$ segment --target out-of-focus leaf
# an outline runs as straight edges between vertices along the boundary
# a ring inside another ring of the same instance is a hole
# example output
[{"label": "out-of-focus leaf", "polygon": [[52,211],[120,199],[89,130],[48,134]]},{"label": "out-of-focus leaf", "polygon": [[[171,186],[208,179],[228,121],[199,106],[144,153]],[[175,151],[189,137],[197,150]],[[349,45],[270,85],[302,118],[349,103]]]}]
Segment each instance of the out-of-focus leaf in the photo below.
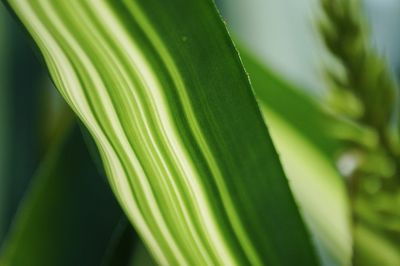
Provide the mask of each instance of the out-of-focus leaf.
[{"label": "out-of-focus leaf", "polygon": [[1,73],[0,90],[1,97],[0,102],[1,137],[2,141],[0,159],[0,181],[1,193],[0,219],[2,224],[0,232],[0,244],[15,212],[19,202],[27,188],[30,179],[36,167],[40,157],[38,143],[39,137],[38,110],[40,93],[44,70],[38,63],[31,50],[28,43],[21,33],[21,29],[16,27],[16,24],[6,12],[2,3],[0,6],[1,26],[3,29],[3,36],[0,55],[1,63],[4,66],[0,68]]},{"label": "out-of-focus leaf", "polygon": [[[104,257],[101,264],[103,266],[128,266],[130,263],[131,257],[138,245],[143,245],[137,236],[131,225],[127,219],[121,219],[121,220],[117,227],[115,228],[113,236],[107,249],[105,252]],[[144,266],[148,264],[140,264]]]},{"label": "out-of-focus leaf", "polygon": [[8,2],[41,49],[56,85],[62,94],[87,127],[98,145],[111,185],[122,206],[158,263],[176,265],[231,265],[242,264],[263,265],[317,265],[312,245],[291,193],[286,179],[237,53],[212,1],[194,1],[178,0],[164,1],[152,0],[98,1],[10,0]]},{"label": "out-of-focus leaf", "polygon": [[333,135],[331,130],[338,121],[327,113],[311,96],[305,94],[303,90],[283,80],[265,66],[260,64],[243,46],[240,50],[244,65],[249,74],[259,104],[277,114],[284,120],[288,122],[295,129],[297,133],[304,137],[309,142],[320,149],[319,150],[328,156],[334,155],[340,147],[341,143]]},{"label": "out-of-focus leaf", "polygon": [[0,265],[9,266],[86,265],[100,265],[108,248],[118,224],[124,216],[108,186],[106,179],[98,175],[96,168],[91,160],[79,130],[74,130],[60,143],[50,151],[41,165],[19,210],[7,239],[4,243],[0,259]]},{"label": "out-of-focus leaf", "polygon": [[389,238],[381,237],[383,236],[381,232],[377,232],[372,229],[365,226],[361,224],[357,224],[354,231],[355,239],[356,239],[355,244],[354,265],[371,266],[391,266],[400,265],[400,254],[398,249],[395,244],[391,242]]},{"label": "out-of-focus leaf", "polygon": [[129,265],[132,266],[155,266],[157,265],[153,259],[152,258],[148,251],[142,243],[139,243],[136,247],[132,255],[132,257]]},{"label": "out-of-focus leaf", "polygon": [[7,190],[5,186],[6,168],[7,162],[6,162],[8,146],[8,127],[5,126],[7,121],[8,110],[7,99],[8,97],[6,88],[7,86],[6,64],[7,60],[4,60],[7,53],[7,30],[5,20],[5,11],[0,4],[0,58],[4,59],[0,61],[0,147],[3,147],[0,150],[0,243],[6,229],[6,192]]},{"label": "out-of-focus leaf", "polygon": [[274,142],[276,146],[296,199],[300,206],[308,225],[312,232],[324,265],[350,265],[352,250],[351,245],[350,214],[344,182],[333,166],[332,154],[340,148],[339,144],[328,131],[337,121],[330,117],[315,103],[298,89],[286,83],[260,64],[243,49],[241,55],[244,61],[245,67],[248,72],[259,103],[269,127]]}]

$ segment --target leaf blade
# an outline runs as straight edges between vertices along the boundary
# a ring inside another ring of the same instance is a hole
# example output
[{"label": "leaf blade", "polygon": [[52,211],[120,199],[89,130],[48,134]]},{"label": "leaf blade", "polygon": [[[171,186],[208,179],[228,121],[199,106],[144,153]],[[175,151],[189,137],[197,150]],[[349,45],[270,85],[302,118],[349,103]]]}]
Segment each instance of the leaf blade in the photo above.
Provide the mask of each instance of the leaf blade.
[{"label": "leaf blade", "polygon": [[[41,48],[57,87],[94,136],[102,155],[111,184],[122,206],[160,264],[237,264],[250,263],[257,265],[264,263],[290,265],[294,262],[315,265],[316,261],[306,230],[296,207],[271,140],[266,129],[236,51],[211,2],[205,1],[191,2],[176,0],[172,4],[158,1],[101,1],[95,4],[88,1],[73,2],[70,6],[61,1],[12,1],[8,1]],[[83,28],[81,21],[87,22]]]}]

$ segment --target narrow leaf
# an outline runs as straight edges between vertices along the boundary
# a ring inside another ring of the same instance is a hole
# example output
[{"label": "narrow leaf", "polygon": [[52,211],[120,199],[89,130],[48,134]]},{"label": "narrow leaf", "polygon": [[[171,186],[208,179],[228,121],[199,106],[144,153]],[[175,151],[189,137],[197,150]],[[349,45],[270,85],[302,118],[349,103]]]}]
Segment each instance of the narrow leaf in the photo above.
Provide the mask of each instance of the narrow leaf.
[{"label": "narrow leaf", "polygon": [[9,4],[33,37],[44,56],[56,86],[93,135],[98,146],[112,187],[122,206],[154,257],[161,265],[263,265],[315,265],[316,260],[312,246],[292,196],[277,155],[267,131],[238,56],[223,24],[211,1],[189,1],[181,0],[161,1],[151,0],[99,1],[9,0]]}]

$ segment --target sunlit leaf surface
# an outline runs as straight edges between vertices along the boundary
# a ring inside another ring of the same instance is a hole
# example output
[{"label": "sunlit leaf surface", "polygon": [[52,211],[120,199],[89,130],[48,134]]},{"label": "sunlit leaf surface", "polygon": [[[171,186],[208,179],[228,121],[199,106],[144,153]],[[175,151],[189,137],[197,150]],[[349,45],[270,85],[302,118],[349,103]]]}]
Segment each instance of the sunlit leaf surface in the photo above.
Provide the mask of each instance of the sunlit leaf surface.
[{"label": "sunlit leaf surface", "polygon": [[315,265],[316,261],[313,248],[290,191],[288,184],[235,49],[211,1],[158,1],[154,0],[132,1],[46,1],[10,0],[9,4],[33,37],[44,56],[56,86],[93,135],[98,146],[112,187],[122,206],[152,254],[160,264],[181,265]]}]

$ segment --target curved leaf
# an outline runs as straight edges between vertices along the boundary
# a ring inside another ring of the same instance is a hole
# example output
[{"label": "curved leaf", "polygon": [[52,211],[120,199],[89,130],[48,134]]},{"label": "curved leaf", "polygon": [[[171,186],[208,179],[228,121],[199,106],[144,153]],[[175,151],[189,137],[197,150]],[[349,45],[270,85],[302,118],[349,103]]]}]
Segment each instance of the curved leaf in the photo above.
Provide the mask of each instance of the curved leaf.
[{"label": "curved leaf", "polygon": [[123,208],[159,264],[184,265],[295,265],[316,265],[316,257],[305,228],[295,204],[278,158],[255,101],[251,88],[236,51],[218,14],[210,1],[159,0],[92,1],[8,0],[11,6],[35,40],[44,56],[56,86],[93,135],[101,153],[111,185]]}]

